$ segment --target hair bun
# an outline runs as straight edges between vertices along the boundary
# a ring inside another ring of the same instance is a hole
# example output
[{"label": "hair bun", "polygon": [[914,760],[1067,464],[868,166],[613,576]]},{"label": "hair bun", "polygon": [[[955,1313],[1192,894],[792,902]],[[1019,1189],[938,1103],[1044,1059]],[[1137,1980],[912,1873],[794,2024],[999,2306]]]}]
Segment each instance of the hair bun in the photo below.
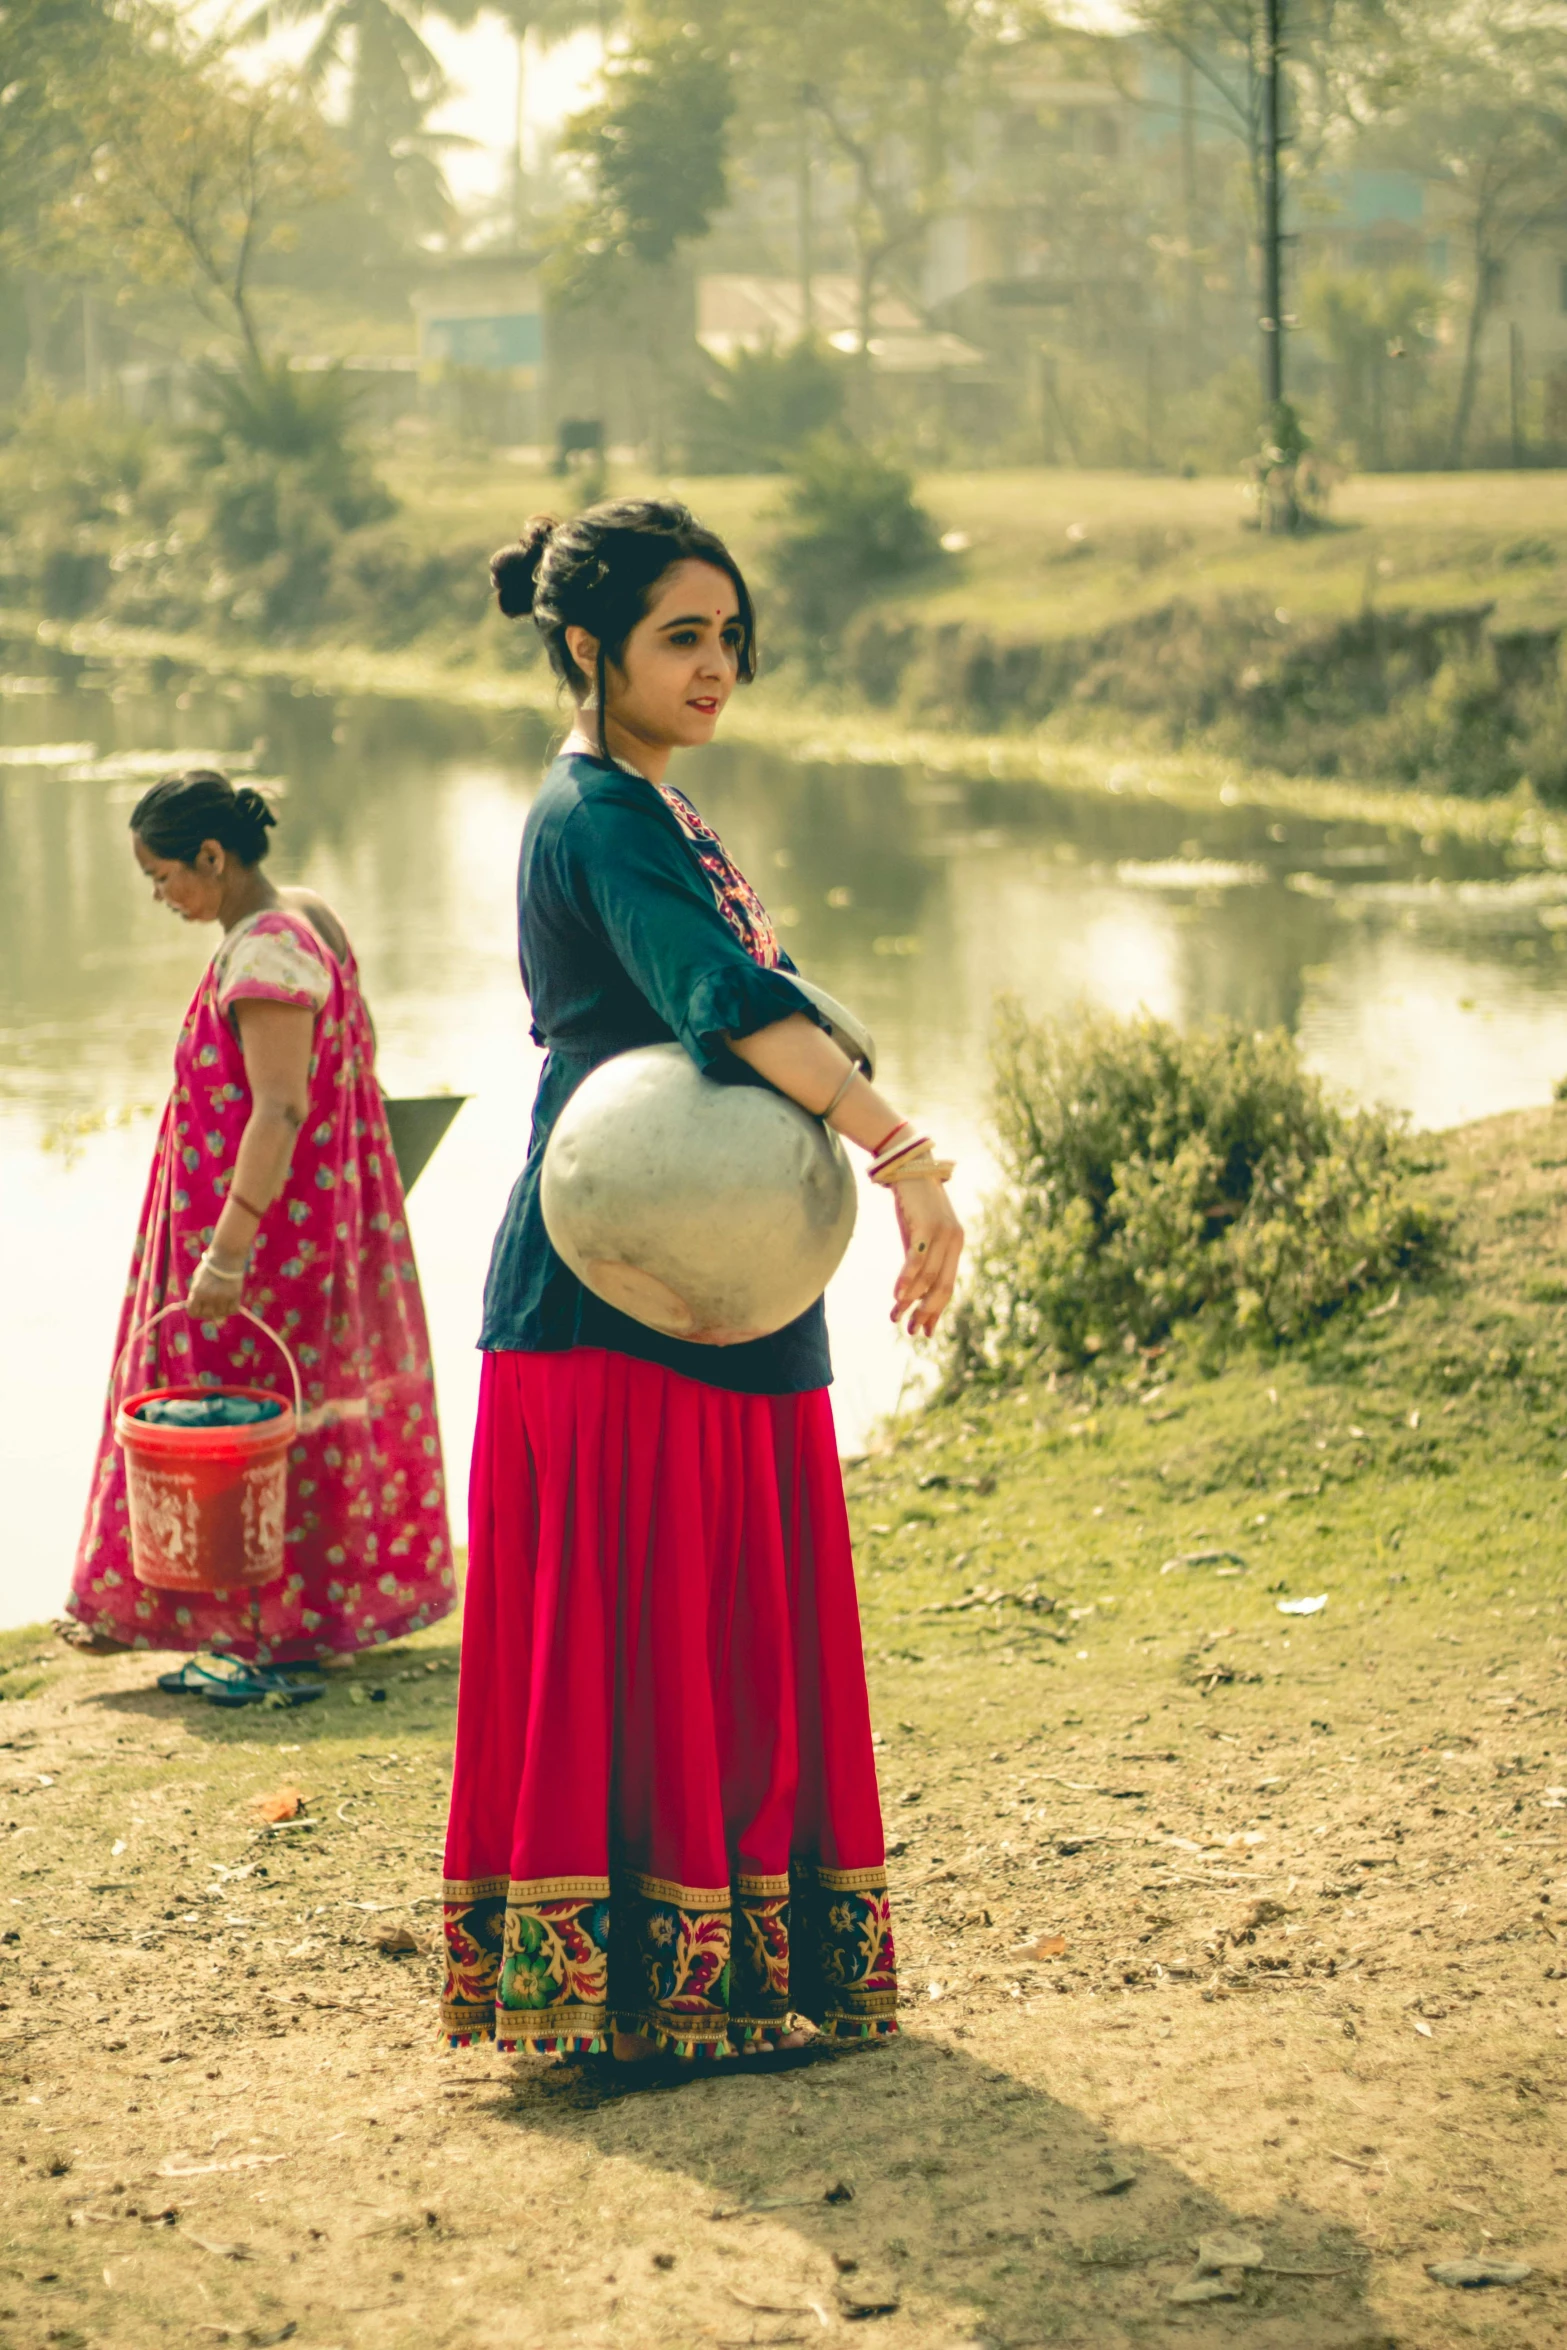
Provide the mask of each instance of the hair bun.
[{"label": "hair bun", "polygon": [[529,518],[516,542],[497,551],[490,559],[490,576],[502,613],[515,619],[532,613],[538,572],[556,526],[554,517],[541,514]]},{"label": "hair bun", "polygon": [[234,802],[237,811],[246,819],[264,830],[274,828],[277,820],[272,808],[259,790],[252,786],[243,786],[234,792]]}]

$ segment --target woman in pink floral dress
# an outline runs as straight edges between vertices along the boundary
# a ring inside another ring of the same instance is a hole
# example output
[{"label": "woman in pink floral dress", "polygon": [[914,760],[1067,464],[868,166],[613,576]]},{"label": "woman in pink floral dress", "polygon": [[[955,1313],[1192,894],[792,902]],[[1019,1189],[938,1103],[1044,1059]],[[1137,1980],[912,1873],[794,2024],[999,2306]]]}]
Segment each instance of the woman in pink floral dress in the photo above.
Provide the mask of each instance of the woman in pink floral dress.
[{"label": "woman in pink floral dress", "polygon": [[131,1566],[123,1457],[113,1441],[110,1397],[68,1608],[88,1646],[214,1651],[267,1666],[380,1644],[433,1622],[454,1607],[455,1589],[428,1335],[396,1164],[374,1069],[375,1042],[349,943],[332,911],[309,891],[275,889],[261,869],[273,816],[258,792],[203,770],[157,784],[131,815],[134,853],[158,900],[191,922],[218,921],[224,934],[184,1019],[115,1344],[116,1355],[164,1306],[184,1299],[193,1311],[170,1315],[131,1348],[118,1392],[164,1384],[290,1386],[280,1351],[234,1309],[242,1303],[286,1339],[300,1367],[305,1411],[290,1463],[285,1573],[255,1593],[230,1598],[162,1592],[138,1583]]}]

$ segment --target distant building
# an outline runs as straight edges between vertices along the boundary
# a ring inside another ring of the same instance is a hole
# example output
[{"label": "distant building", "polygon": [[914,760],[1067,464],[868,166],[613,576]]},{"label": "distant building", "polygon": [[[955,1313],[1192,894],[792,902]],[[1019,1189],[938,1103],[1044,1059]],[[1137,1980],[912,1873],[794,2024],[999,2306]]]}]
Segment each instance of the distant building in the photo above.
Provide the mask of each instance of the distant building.
[{"label": "distant building", "polygon": [[[712,357],[726,361],[739,350],[758,351],[771,346],[786,348],[811,330],[836,351],[852,356],[859,350],[859,296],[855,279],[846,273],[827,273],[810,278],[808,320],[800,277],[729,274],[702,275],[697,284],[697,341]],[[882,293],[874,303],[867,351],[874,371],[891,375],[936,376],[983,370],[987,354],[957,334],[930,328],[911,305],[896,294]]]},{"label": "distant building", "polygon": [[537,275],[531,266],[483,257],[461,257],[444,266],[439,275],[416,287],[411,298],[418,329],[418,358],[424,364],[509,373],[519,389],[537,389],[545,357],[543,304]]}]

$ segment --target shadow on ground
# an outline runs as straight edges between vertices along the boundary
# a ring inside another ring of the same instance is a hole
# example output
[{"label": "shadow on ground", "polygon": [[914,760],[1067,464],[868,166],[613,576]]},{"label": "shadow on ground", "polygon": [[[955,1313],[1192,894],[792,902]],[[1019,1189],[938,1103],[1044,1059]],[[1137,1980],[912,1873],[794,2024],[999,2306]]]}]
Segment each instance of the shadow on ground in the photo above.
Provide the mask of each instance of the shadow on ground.
[{"label": "shadow on ground", "polygon": [[[306,1687],[319,1680],[324,1696],[288,1707],[264,1703],[231,1708],[212,1705],[199,1692],[169,1693],[150,1682],[144,1686],[91,1689],[74,1700],[88,1714],[117,1715],[180,1729],[218,1745],[255,1741],[260,1734],[279,1744],[329,1745],[345,1735],[344,1700],[366,1708],[360,1726],[383,1732],[400,1723],[411,1731],[430,1731],[450,1722],[455,1706],[460,1637],[455,1621],[448,1631],[420,1636],[418,1646],[355,1652],[317,1676],[304,1669],[287,1668]],[[159,1653],[144,1659],[160,1671],[177,1669],[182,1660],[176,1653]],[[133,1653],[125,1662],[143,1661]]]},{"label": "shadow on ground", "polygon": [[[602,2063],[561,2071],[527,2065],[487,2109],[522,2134],[645,2163],[688,2180],[692,2234],[750,2280],[778,2224],[831,2257],[839,2276],[837,2316],[893,2286],[906,2320],[948,2321],[966,2341],[1015,2350],[1038,2344],[1229,2343],[1243,2337],[1252,2350],[1370,2350],[1391,2340],[1368,2307],[1369,2258],[1350,2231],[1292,2203],[1277,2204],[1265,2217],[1235,2215],[1164,2158],[1112,2139],[1057,2097],[951,2041],[908,2032],[891,2045],[845,2055],[808,2055],[761,2078],[730,2071],[694,2076],[667,2066],[631,2077]],[[817,2330],[809,2296],[782,2289],[772,2301],[738,2274],[727,2291],[737,2320],[731,2340],[809,2340]],[[1212,2301],[1172,2299],[1196,2284],[1198,2240],[1225,2234],[1262,2246],[1263,2269],[1204,2280]],[[777,2330],[803,2315],[807,2332]]]}]

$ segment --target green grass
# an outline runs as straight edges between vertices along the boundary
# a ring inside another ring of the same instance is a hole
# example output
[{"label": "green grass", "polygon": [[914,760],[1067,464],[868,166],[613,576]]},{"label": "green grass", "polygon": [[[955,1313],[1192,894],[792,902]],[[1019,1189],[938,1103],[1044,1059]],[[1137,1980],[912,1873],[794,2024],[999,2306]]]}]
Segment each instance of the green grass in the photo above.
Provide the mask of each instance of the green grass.
[{"label": "green grass", "polygon": [[[1337,492],[1331,529],[1284,541],[1248,530],[1238,482],[1042,469],[926,476],[919,492],[963,550],[864,599],[831,675],[815,680],[768,635],[767,554],[782,477],[662,477],[640,468],[611,468],[609,493],[676,492],[726,535],[762,591],[763,677],[726,717],[726,733],[809,758],[905,762],[1167,797],[1195,807],[1246,799],[1337,817],[1511,836],[1536,830],[1539,805],[1567,797],[1560,669],[1549,640],[1499,655],[1473,628],[1426,626],[1425,614],[1491,610],[1488,635],[1557,627],[1567,614],[1567,472],[1352,479]],[[184,660],[200,668],[311,679],[324,690],[445,695],[495,706],[559,706],[532,628],[503,621],[486,599],[486,559],[535,509],[570,510],[581,490],[497,452],[465,459],[393,449],[379,458],[400,511],[348,540],[332,618],[298,641],[196,625],[177,597],[161,620],[157,599],[39,623],[17,570],[0,628],[107,660]],[[1369,603],[1386,625],[1360,628]]]},{"label": "green grass", "polygon": [[[1563,1590],[1563,1538],[1567,1531],[1567,1284],[1559,1270],[1567,1237],[1567,1107],[1496,1118],[1431,1140],[1430,1198],[1456,1218],[1456,1258],[1448,1274],[1330,1323],[1311,1343],[1273,1355],[1236,1354],[1217,1374],[1200,1370],[1177,1341],[1151,1367],[1141,1356],[1091,1376],[968,1393],[927,1412],[854,1470],[851,1487],[877,1637],[930,1655],[977,1656],[1001,1647],[1070,1681],[1063,1609],[1083,1605],[1121,1631],[1180,1618],[1189,1589],[1211,1613],[1214,1567],[1160,1574],[1166,1559],[1225,1549],[1245,1560],[1223,1596],[1240,1654],[1262,1642],[1282,1670],[1275,1596],[1333,1590],[1331,1625]],[[954,1610],[973,1589],[1035,1585],[1056,1605],[1046,1611],[1011,1597]]]},{"label": "green grass", "polygon": [[[1497,801],[1520,788],[1552,805],[1567,797],[1563,683],[1555,639],[1567,612],[1567,474],[1383,476],[1343,484],[1328,527],[1285,540],[1252,529],[1238,481],[1038,470],[928,476],[918,486],[951,551],[861,595],[826,652],[795,647],[780,680],[791,716],[859,726],[868,711],[924,731],[1112,753],[1227,755],[1249,769]],[[575,489],[498,461],[393,472],[404,510],[387,525],[376,566],[409,582],[387,605],[422,633],[422,644],[483,674],[538,659],[534,645],[480,606],[486,549],[534,508],[557,508]],[[769,631],[768,558],[782,486],[778,479],[665,479],[624,471],[610,480],[612,492],[678,491],[726,535],[761,588],[763,662],[789,652],[787,629]]]},{"label": "green grass", "polygon": [[[904,2004],[897,2042],[796,2072],[680,2082],[562,2073],[434,2046],[436,1956],[383,1957],[376,1937],[402,1924],[429,1943],[456,1690],[456,1622],[356,1662],[305,1712],[225,1715],[152,1687],[161,1658],[42,1657],[38,1631],[0,1641],[0,1679],[43,1670],[48,1684],[0,1711],[0,1828],[11,1865],[0,1966],[0,2098],[13,2139],[0,2339],[152,2350],[177,2330],[378,2350],[510,2336],[544,2343],[757,2340],[756,2309],[831,2310],[841,2277],[892,2279],[902,2308],[876,2325],[885,2350],[1067,2341],[1088,2350],[1268,2343],[1272,2350],[1545,2350],[1562,2336],[1561,2114],[1567,2097],[1564,1615],[1567,1107],[1498,1119],[1434,1140],[1431,1188],[1460,1218],[1452,1271],[1277,1358],[1238,1357],[1213,1378],[1183,1360],[973,1396],[915,1417],[849,1472]],[[1200,2236],[1223,2227],[1258,2239],[1268,2268],[1212,2313],[1175,2304]],[[1436,2286],[1426,2266],[1475,2253],[1531,2264],[1522,2290],[1470,2294]],[[305,1791],[307,1827],[259,1828],[250,1799],[288,1780]],[[1282,1617],[1280,1598],[1319,1595],[1320,1614]]]},{"label": "green grass", "polygon": [[[1290,541],[1244,528],[1248,511],[1239,482],[1038,468],[923,476],[918,491],[945,532],[962,531],[971,546],[930,578],[914,578],[879,601],[932,623],[962,622],[1025,638],[1077,637],[1179,598],[1201,604],[1257,596],[1306,620],[1352,615],[1366,601],[1423,609],[1495,601],[1499,625],[1552,623],[1567,616],[1567,473],[1377,476],[1351,479],[1334,494],[1330,528]],[[532,512],[570,505],[572,487],[498,456],[466,460],[396,457],[382,468],[403,506],[401,525],[431,547],[498,545]],[[674,491],[731,541],[744,564],[761,572],[779,478],[658,476],[641,468],[612,468],[607,490],[614,496]]]}]

